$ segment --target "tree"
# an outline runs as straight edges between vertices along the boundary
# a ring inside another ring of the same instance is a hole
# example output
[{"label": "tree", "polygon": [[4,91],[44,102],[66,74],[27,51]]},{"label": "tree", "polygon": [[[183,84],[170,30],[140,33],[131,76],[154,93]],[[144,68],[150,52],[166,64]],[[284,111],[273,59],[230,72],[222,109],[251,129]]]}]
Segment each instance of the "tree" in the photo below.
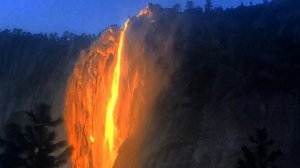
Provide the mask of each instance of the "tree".
[{"label": "tree", "polygon": [[76,36],[75,34],[68,31],[65,31],[62,36],[61,39],[65,41],[69,41],[74,39]]},{"label": "tree", "polygon": [[[29,124],[26,124],[23,129],[19,124],[8,124],[5,128],[5,137],[0,139],[0,144],[3,151],[0,156],[1,165],[5,165],[4,168],[13,168],[17,167],[32,168],[55,168],[60,167],[65,164],[72,153],[73,147],[71,146],[67,147],[67,142],[63,140],[57,142],[56,139],[57,134],[54,128],[63,122],[62,118],[60,117],[54,120],[51,116],[51,107],[45,104],[41,104],[33,111],[25,111],[29,120]],[[13,163],[15,159],[17,162]],[[60,150],[65,149],[62,151]]]},{"label": "tree", "polygon": [[21,126],[15,123],[11,123],[4,126],[4,134],[0,139],[0,146],[3,151],[5,151],[0,154],[0,165],[4,168],[5,168],[28,167],[26,160],[26,152],[27,145],[26,140],[25,140],[23,135]]},{"label": "tree", "polygon": [[246,146],[242,146],[242,151],[244,155],[244,159],[239,159],[238,162],[238,168],[275,168],[274,163],[281,155],[282,154],[280,150],[276,149],[272,149],[272,146],[274,142],[272,139],[269,139],[266,129],[257,129],[255,137],[251,136],[249,138],[250,143],[254,146],[252,151],[251,149]]},{"label": "tree", "polygon": [[210,12],[213,6],[212,4],[212,0],[206,0],[205,8],[205,12]]},{"label": "tree", "polygon": [[186,10],[190,10],[194,8],[194,2],[192,1],[187,1],[186,4]]},{"label": "tree", "polygon": [[174,9],[177,11],[180,11],[181,9],[181,7],[179,3],[178,3],[174,5],[173,8]]},{"label": "tree", "polygon": [[52,40],[56,41],[60,38],[59,37],[57,33],[50,33],[48,36],[49,39]]}]

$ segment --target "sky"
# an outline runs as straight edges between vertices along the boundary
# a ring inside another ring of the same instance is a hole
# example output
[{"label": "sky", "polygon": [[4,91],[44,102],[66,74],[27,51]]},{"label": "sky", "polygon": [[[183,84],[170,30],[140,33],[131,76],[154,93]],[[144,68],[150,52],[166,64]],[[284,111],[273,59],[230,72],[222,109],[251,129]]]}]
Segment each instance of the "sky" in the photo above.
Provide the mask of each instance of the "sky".
[{"label": "sky", "polygon": [[[46,32],[44,33],[57,32],[60,34],[65,31],[73,32],[77,34],[86,33],[98,34],[111,25],[117,24],[121,26],[128,17],[134,15],[147,6],[148,3],[159,4],[164,7],[172,7],[174,4],[179,3],[184,7],[184,5],[187,0],[0,0],[0,30],[7,29],[20,28],[26,31],[35,33]],[[213,0],[213,6],[234,7],[242,3],[243,1],[246,6],[252,1],[254,3],[261,3],[262,0]],[[204,0],[194,0],[195,6],[204,6]]]}]

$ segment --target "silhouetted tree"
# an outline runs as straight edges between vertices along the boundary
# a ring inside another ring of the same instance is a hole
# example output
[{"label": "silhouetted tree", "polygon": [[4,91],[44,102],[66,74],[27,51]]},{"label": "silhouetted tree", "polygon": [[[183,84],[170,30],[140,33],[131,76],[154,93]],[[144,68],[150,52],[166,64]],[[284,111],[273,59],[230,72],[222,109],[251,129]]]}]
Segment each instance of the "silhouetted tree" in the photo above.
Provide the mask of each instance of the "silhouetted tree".
[{"label": "silhouetted tree", "polygon": [[50,40],[54,40],[55,41],[59,39],[59,37],[57,33],[50,33],[48,36],[48,37]]},{"label": "silhouetted tree", "polygon": [[71,154],[73,150],[72,146],[67,147],[67,142],[63,140],[57,142],[56,140],[57,132],[53,129],[63,122],[62,118],[60,117],[54,120],[51,116],[51,107],[45,104],[41,104],[33,111],[24,111],[27,115],[29,120],[29,124],[24,125],[24,131],[21,126],[17,124],[8,124],[5,128],[5,133],[4,138],[0,139],[0,144],[3,151],[0,156],[1,165],[4,165],[4,168],[15,168],[19,167],[38,168],[56,168],[61,166],[66,163]]},{"label": "silhouetted tree", "polygon": [[28,167],[28,165],[26,159],[26,153],[27,143],[23,135],[21,126],[15,123],[11,123],[4,126],[4,131],[3,129],[4,134],[0,139],[0,148],[2,149],[2,153],[0,155],[0,166],[4,168],[6,168]]},{"label": "silhouetted tree", "polygon": [[23,31],[22,29],[15,28],[15,30],[14,28],[12,33],[16,34],[17,35],[22,35]]},{"label": "silhouetted tree", "polygon": [[177,11],[180,11],[181,9],[181,7],[179,3],[178,3],[174,5],[173,8],[174,9]]},{"label": "silhouetted tree", "polygon": [[205,12],[207,12],[211,11],[212,7],[213,7],[212,2],[212,0],[206,0],[205,8]]},{"label": "silhouetted tree", "polygon": [[186,4],[185,8],[186,6],[186,10],[190,10],[194,8],[194,2],[192,1],[187,1]]},{"label": "silhouetted tree", "polygon": [[62,36],[62,38],[61,36],[62,40],[69,41],[74,39],[75,37],[76,39],[76,34],[72,33],[68,31],[65,31]]},{"label": "silhouetted tree", "polygon": [[257,129],[255,137],[251,136],[249,137],[249,141],[250,141],[253,146],[254,144],[253,150],[246,146],[242,146],[242,150],[244,155],[244,158],[238,160],[238,168],[275,168],[274,163],[281,155],[282,154],[280,150],[276,149],[272,149],[272,146],[274,142],[272,139],[269,139],[267,131],[264,129]]}]

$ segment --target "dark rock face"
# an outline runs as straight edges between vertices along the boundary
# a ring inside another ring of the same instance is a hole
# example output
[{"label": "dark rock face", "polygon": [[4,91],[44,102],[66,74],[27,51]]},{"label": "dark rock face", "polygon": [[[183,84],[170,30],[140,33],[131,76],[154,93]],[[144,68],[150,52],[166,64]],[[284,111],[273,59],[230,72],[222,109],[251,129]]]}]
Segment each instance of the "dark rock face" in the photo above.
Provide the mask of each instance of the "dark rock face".
[{"label": "dark rock face", "polygon": [[74,63],[79,56],[81,50],[87,48],[93,39],[81,36],[72,37],[72,40],[67,36],[58,38],[52,34],[48,36],[40,34],[39,35],[22,32],[21,30],[16,29],[13,31],[5,30],[0,33],[0,107],[1,111],[0,116],[0,125],[11,118],[16,119],[10,115],[15,111],[32,109],[32,106],[36,105],[39,103],[47,103],[53,106],[53,111],[60,115],[63,111],[65,88],[68,77],[70,74]]},{"label": "dark rock face", "polygon": [[[157,110],[153,124],[154,128],[150,129],[149,139],[146,140],[145,151],[146,155],[143,167],[234,167],[237,158],[241,157],[240,146],[247,143],[247,137],[253,132],[255,128],[267,128],[272,137],[275,139],[277,146],[283,150],[284,155],[281,161],[281,165],[287,165],[287,167],[297,167],[299,154],[299,134],[297,133],[299,129],[299,92],[289,93],[281,93],[267,94],[265,99],[259,92],[248,88],[244,88],[250,90],[248,94],[244,95],[239,95],[241,91],[237,88],[229,91],[222,99],[218,99],[219,92],[217,92],[219,86],[212,86],[210,95],[212,100],[206,102],[197,97],[191,97],[184,94],[177,93],[177,89],[184,90],[188,90],[189,86],[180,86],[180,88],[173,89],[162,98],[162,107]],[[220,77],[220,79],[214,79],[214,83],[225,84],[225,80]],[[240,83],[234,86],[237,87],[244,85]],[[205,92],[199,92],[193,89],[193,91],[200,94]],[[234,97],[229,96],[235,94],[239,94]],[[226,74],[227,77],[235,74]],[[185,83],[181,80],[180,84]],[[168,108],[162,108],[168,106]]]},{"label": "dark rock face", "polygon": [[[300,148],[299,124],[300,116],[299,88],[300,60],[299,18],[298,7],[282,6],[272,3],[248,7],[242,7],[232,10],[217,10],[203,14],[198,9],[186,11],[185,13],[171,13],[175,11],[164,10],[159,13],[150,27],[154,26],[146,36],[149,43],[144,49],[154,52],[159,40],[166,34],[170,33],[170,28],[175,29],[176,34],[172,42],[172,47],[175,52],[174,59],[180,60],[180,66],[174,74],[169,89],[162,92],[153,111],[152,119],[148,127],[145,131],[146,135],[141,153],[140,167],[145,168],[161,167],[168,168],[187,168],[204,167],[211,168],[215,167],[224,168],[237,166],[237,159],[242,157],[241,146],[248,143],[248,136],[252,134],[256,128],[266,128],[271,136],[275,141],[275,146],[283,150],[283,156],[277,164],[282,167],[291,167],[295,168],[299,166]],[[124,163],[117,162],[118,165],[128,165],[130,158],[126,157],[131,154],[121,150],[119,157],[119,162],[124,156]],[[133,144],[127,141],[123,148],[129,148]],[[164,40],[159,43],[168,43]]]}]

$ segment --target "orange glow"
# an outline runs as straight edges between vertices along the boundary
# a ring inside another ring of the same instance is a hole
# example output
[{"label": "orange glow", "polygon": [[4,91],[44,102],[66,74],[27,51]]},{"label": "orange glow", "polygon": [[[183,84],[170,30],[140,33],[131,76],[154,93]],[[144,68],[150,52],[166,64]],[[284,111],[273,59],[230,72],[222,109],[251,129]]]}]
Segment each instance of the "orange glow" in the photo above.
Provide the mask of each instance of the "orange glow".
[{"label": "orange glow", "polygon": [[108,103],[106,110],[106,115],[105,134],[105,143],[108,143],[110,151],[112,151],[114,147],[114,140],[115,132],[114,115],[114,111],[116,104],[117,99],[119,94],[119,83],[120,79],[121,63],[122,52],[124,40],[124,33],[126,30],[128,21],[127,23],[126,21],[125,27],[121,34],[119,48],[118,47],[117,62],[114,71],[113,80],[111,90],[111,97]]},{"label": "orange glow", "polygon": [[95,141],[93,136],[91,134],[90,136],[90,140],[93,144],[94,142]]},{"label": "orange glow", "polygon": [[[121,31],[111,28],[101,35],[99,40],[91,47],[90,52],[82,53],[80,61],[77,63],[69,80],[65,103],[65,110],[66,126],[68,137],[68,142],[74,146],[74,152],[72,156],[72,164],[74,168],[112,168],[117,157],[119,148],[124,141],[130,134],[129,118],[130,112],[129,106],[118,101],[120,96],[122,96],[122,102],[130,103],[133,96],[133,91],[123,87],[128,84],[123,82],[120,87],[120,81],[122,77],[127,78],[122,66],[127,66],[122,59],[124,57],[123,52],[126,31],[128,26],[129,19],[125,24],[124,29]],[[122,87],[122,94],[119,92]],[[123,110],[121,110],[120,105]]]},{"label": "orange glow", "polygon": [[114,112],[116,104],[119,94],[120,73],[121,69],[121,60],[123,48],[124,40],[124,35],[126,31],[128,24],[128,20],[125,24],[124,29],[121,33],[120,38],[117,56],[117,60],[114,71],[112,84],[111,89],[111,96],[107,105],[106,110],[105,132],[104,143],[104,152],[107,144],[109,148],[109,153],[108,153],[110,156],[106,162],[107,164],[102,167],[109,168],[113,167],[113,164],[117,156],[117,150],[114,142],[116,133],[117,132],[117,128],[115,125],[114,116]]},{"label": "orange glow", "polygon": [[[73,70],[68,82],[66,92],[64,113],[68,142],[75,147],[71,159],[72,168],[122,168],[126,167],[135,168],[139,168],[139,161],[142,139],[145,132],[144,130],[150,117],[148,116],[153,109],[153,105],[160,91],[166,87],[168,82],[168,77],[171,71],[165,67],[171,67],[172,62],[168,60],[161,61],[161,57],[154,55],[146,49],[145,42],[145,36],[149,29],[142,25],[130,27],[129,20],[125,23],[124,29],[121,31],[115,27],[110,28],[102,33],[89,49],[82,51],[81,55]],[[140,14],[151,17],[151,11],[147,9]],[[162,43],[162,48],[168,49],[167,44]],[[158,62],[166,62],[168,66],[164,64],[158,64]],[[124,167],[124,163],[129,165]]]}]

